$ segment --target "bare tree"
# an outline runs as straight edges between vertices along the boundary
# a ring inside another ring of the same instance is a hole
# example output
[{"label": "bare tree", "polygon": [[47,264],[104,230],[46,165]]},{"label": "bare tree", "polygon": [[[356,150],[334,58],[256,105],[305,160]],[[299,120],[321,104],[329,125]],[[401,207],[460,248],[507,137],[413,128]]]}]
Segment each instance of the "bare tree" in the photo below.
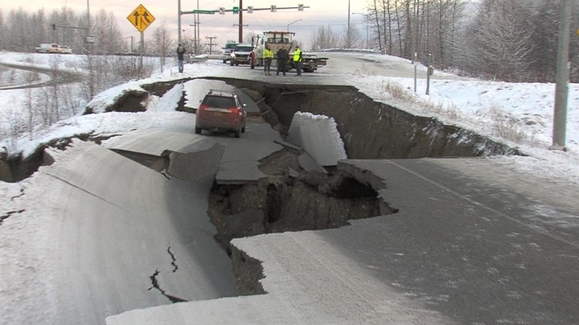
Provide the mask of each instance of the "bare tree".
[{"label": "bare tree", "polygon": [[375,14],[374,15],[374,21],[376,25],[376,31],[378,35],[378,47],[380,48],[380,52],[382,52],[383,48],[382,47],[382,33],[380,30],[380,26],[384,25],[380,23],[379,10],[378,5],[378,1],[374,0],[374,5],[371,10],[371,13]]},{"label": "bare tree", "polygon": [[95,36],[96,40],[94,49],[100,54],[112,54],[122,52],[125,46],[124,42],[124,38],[111,11],[107,13],[104,9],[101,9],[95,18],[90,20],[95,22],[91,27],[91,33]]},{"label": "bare tree", "polygon": [[501,80],[512,81],[523,80],[528,73],[527,69],[529,65],[528,56],[532,49],[530,45],[531,31],[525,28],[525,19],[529,14],[526,10],[528,2],[521,0],[485,0],[482,4],[485,9],[480,12],[478,18],[478,28],[475,34],[475,41],[478,49],[476,53],[479,60],[482,64],[482,71],[486,74]]},{"label": "bare tree", "polygon": [[360,32],[357,25],[353,24],[351,24],[349,28],[347,27],[344,28],[343,35],[341,43],[344,48],[360,48],[364,42],[364,40],[363,40]]},{"label": "bare tree", "polygon": [[164,21],[153,30],[151,47],[156,55],[158,55],[161,59],[161,67],[165,65],[165,58],[171,54],[171,55],[175,54],[173,50],[176,48],[175,40],[172,38],[166,21]]},{"label": "bare tree", "polygon": [[532,50],[529,54],[530,64],[534,73],[534,80],[544,82],[549,81],[554,82],[556,73],[556,57],[558,34],[558,27],[560,7],[560,1],[556,0],[543,0],[537,6],[530,18],[531,27],[533,32],[532,42],[533,46]]},{"label": "bare tree", "polygon": [[339,39],[337,35],[335,35],[330,26],[326,27],[320,26],[317,31],[314,32],[311,39],[312,51],[317,51],[322,49],[326,49],[337,48],[339,43]]}]

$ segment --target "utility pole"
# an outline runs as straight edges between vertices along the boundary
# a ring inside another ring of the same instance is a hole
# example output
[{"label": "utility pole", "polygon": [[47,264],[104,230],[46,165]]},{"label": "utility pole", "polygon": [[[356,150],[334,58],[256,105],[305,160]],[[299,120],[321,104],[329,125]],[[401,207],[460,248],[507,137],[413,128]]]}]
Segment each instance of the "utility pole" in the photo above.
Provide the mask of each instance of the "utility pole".
[{"label": "utility pole", "polygon": [[[195,16],[196,18],[195,22],[196,26],[196,42],[200,42],[200,17],[198,12]],[[199,10],[199,0],[197,0],[197,10]],[[198,54],[197,49],[197,45],[195,54]]]},{"label": "utility pole", "polygon": [[209,43],[207,43],[205,44],[209,46],[209,54],[212,54],[212,48],[217,45],[217,43],[213,43],[213,40],[217,38],[216,36],[207,36],[204,38],[209,39]]},{"label": "utility pole", "polygon": [[241,0],[239,0],[239,9],[238,7],[239,13],[239,29],[238,42],[241,43],[243,42],[243,1]]},{"label": "utility pole", "polygon": [[569,51],[571,14],[572,8],[571,4],[572,0],[561,0],[559,27],[557,57],[556,80],[555,103],[554,111],[553,130],[552,149],[565,151],[566,141],[566,126],[568,98],[569,72]]},{"label": "utility pole", "polygon": [[178,35],[178,44],[181,44],[181,17],[182,13],[181,8],[181,0],[178,0]]}]

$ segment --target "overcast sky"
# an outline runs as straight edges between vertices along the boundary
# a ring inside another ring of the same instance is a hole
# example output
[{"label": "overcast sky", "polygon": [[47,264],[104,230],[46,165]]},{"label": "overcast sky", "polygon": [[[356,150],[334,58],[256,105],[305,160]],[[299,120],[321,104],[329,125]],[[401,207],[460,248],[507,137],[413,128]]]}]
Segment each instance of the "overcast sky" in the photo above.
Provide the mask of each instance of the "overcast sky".
[{"label": "overcast sky", "polygon": [[[362,13],[367,6],[367,0],[243,0],[243,7],[270,8],[272,4],[281,7],[293,7],[302,4],[310,7],[299,13],[297,9],[285,10],[279,10],[274,13],[270,11],[256,11],[252,14],[244,13],[244,32],[244,36],[249,32],[257,33],[266,30],[285,30],[290,23],[290,30],[296,32],[296,39],[304,44],[308,44],[312,33],[321,26],[331,26],[334,32],[340,33],[347,28],[348,20],[348,2],[350,2],[351,24],[359,26],[360,31],[365,31],[363,16],[355,13]],[[21,2],[9,0],[0,0],[1,7],[6,18],[9,11],[21,8],[29,12],[34,12],[43,7],[47,12],[67,6],[78,13],[86,11],[88,3],[92,15],[104,8],[107,12],[113,12],[125,37],[138,37],[139,33],[126,18],[141,3],[156,19],[145,31],[145,37],[152,33],[153,29],[164,21],[175,35],[177,34],[177,24],[178,0],[128,0],[124,1],[112,0],[26,0]],[[200,15],[200,34],[202,40],[207,36],[216,36],[218,44],[222,46],[228,40],[238,40],[238,27],[232,25],[240,23],[238,16],[230,12],[223,15]],[[230,10],[234,6],[239,6],[239,0],[181,0],[181,11],[196,10],[199,3],[199,9],[210,10],[218,10],[220,6]],[[185,34],[193,35],[193,15],[182,15],[182,28]],[[291,24],[298,19],[302,20]]]}]

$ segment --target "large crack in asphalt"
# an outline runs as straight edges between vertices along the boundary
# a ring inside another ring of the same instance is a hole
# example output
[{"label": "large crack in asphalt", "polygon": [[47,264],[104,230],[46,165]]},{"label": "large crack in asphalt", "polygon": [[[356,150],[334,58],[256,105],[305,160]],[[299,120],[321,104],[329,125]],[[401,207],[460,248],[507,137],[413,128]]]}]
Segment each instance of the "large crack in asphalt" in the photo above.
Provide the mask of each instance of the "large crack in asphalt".
[{"label": "large crack in asphalt", "polygon": [[168,294],[161,288],[157,279],[157,276],[161,273],[157,270],[148,278],[150,278],[152,285],[152,286],[148,288],[149,291],[153,289],[154,289],[158,290],[161,294],[169,299],[172,303],[187,302],[187,300],[177,297]]},{"label": "large crack in asphalt", "polygon": [[179,268],[177,264],[176,265],[177,260],[174,254],[171,250],[171,246],[169,246],[167,250],[167,251],[171,257],[172,261],[171,264],[173,267],[173,268],[172,272],[175,273]]},{"label": "large crack in asphalt", "polygon": [[255,183],[227,185],[214,184],[210,194],[208,213],[218,232],[216,240],[227,249],[231,239],[269,233],[336,228],[348,225],[348,220],[368,218],[397,212],[395,208],[385,208],[379,202],[377,190],[370,185],[360,182],[353,176],[337,170],[330,170],[326,173],[307,172],[299,166],[298,155],[287,150],[283,149],[260,161],[260,169],[267,177]]},{"label": "large crack in asphalt", "polygon": [[376,217],[398,212],[395,208],[378,198],[378,191],[384,184],[365,180],[361,183],[354,174],[334,168],[327,168],[327,173],[309,172],[300,167],[297,153],[282,149],[261,160],[259,169],[268,176],[256,183],[219,185],[215,182],[210,192],[208,214],[217,231],[215,238],[232,259],[234,275],[236,279],[238,292],[243,295],[260,294],[266,293],[259,280],[264,277],[261,262],[251,257],[245,252],[239,250],[230,243],[232,239],[271,233],[277,233],[289,231],[318,230],[342,227],[348,225],[350,220]]},{"label": "large crack in asphalt", "polygon": [[6,212],[4,215],[0,215],[0,225],[2,225],[4,220],[5,220],[15,214],[19,214],[24,212],[26,210],[22,209],[21,210],[17,210],[11,211]]}]

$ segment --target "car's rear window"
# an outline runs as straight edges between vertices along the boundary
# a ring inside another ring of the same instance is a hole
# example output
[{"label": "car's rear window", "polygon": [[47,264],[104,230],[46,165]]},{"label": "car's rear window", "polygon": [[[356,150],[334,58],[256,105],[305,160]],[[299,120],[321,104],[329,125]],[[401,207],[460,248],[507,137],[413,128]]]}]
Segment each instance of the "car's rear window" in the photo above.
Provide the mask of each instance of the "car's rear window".
[{"label": "car's rear window", "polygon": [[230,97],[212,96],[206,96],[204,99],[202,104],[207,105],[210,107],[217,108],[225,108],[236,107],[235,99]]}]

